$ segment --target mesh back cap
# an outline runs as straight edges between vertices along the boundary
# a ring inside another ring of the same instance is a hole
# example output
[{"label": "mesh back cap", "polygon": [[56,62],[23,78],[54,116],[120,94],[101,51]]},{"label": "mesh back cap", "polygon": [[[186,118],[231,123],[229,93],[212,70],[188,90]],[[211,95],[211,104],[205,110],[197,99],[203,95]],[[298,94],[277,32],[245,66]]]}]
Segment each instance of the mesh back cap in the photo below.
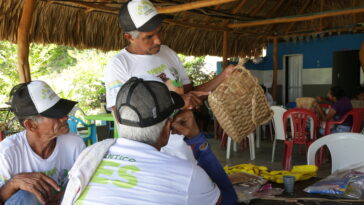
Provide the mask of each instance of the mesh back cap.
[{"label": "mesh back cap", "polygon": [[[126,82],[121,88],[118,93],[116,100],[116,117],[120,124],[137,127],[146,127],[151,126],[160,122],[164,120],[170,116],[175,110],[184,107],[184,102],[181,96],[176,93],[169,91],[165,84],[157,81],[150,81],[144,80],[140,78],[133,77]],[[139,121],[132,121],[120,118],[120,109],[124,107],[125,105],[135,111],[139,118]]]},{"label": "mesh back cap", "polygon": [[157,9],[153,5],[149,0],[133,0],[128,2],[128,3],[121,7],[119,14],[119,21],[122,28],[125,33],[130,31],[137,30],[141,32],[148,32],[152,31],[161,25],[162,21],[166,18],[171,16],[158,13]]},{"label": "mesh back cap", "polygon": [[51,88],[48,84],[43,81],[37,80],[26,83],[22,83],[17,85],[12,89],[10,93],[11,100],[11,108],[13,113],[19,118],[30,116],[39,115],[46,117],[53,118],[61,118],[67,115],[72,109],[77,102],[65,99],[60,98]]}]

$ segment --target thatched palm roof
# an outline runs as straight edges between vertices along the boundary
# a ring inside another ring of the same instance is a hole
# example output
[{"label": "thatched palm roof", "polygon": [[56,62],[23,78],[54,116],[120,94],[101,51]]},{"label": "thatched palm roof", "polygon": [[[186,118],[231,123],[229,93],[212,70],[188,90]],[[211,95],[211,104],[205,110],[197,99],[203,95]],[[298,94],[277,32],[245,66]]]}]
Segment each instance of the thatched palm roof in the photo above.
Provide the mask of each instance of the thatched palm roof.
[{"label": "thatched palm roof", "polygon": [[[163,43],[168,45],[177,52],[190,55],[216,55],[221,56],[223,51],[223,31],[228,31],[229,46],[228,47],[230,56],[258,55],[263,47],[273,38],[277,37],[282,40],[305,35],[320,36],[338,32],[363,32],[364,22],[364,1],[360,0],[255,0],[236,0],[223,4],[174,13],[170,13],[174,18],[164,23],[163,28]],[[71,46],[79,48],[95,48],[107,51],[121,49],[127,44],[122,37],[122,30],[119,28],[117,14],[120,7],[127,0],[35,0],[36,3],[30,30],[30,41],[45,44],[52,43]],[[1,0],[0,5],[0,40],[5,40],[16,42],[18,27],[22,9],[23,0]],[[163,0],[152,0],[155,6],[163,8],[175,5],[179,5],[194,1],[176,0],[167,1]],[[342,10],[342,14],[348,11],[355,11],[351,14],[319,18],[338,10]],[[310,20],[294,22],[294,20],[304,20],[305,16],[315,16],[315,20]],[[279,17],[286,17],[277,21],[288,23],[275,23]],[[255,27],[249,24],[262,24]]]}]

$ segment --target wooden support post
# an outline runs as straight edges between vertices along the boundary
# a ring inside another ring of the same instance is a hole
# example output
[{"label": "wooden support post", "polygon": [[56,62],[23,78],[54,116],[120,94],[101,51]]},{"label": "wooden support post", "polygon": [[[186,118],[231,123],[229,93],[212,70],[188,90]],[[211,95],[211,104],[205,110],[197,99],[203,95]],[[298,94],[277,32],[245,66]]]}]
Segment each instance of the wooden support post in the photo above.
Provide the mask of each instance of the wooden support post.
[{"label": "wooden support post", "polygon": [[227,66],[228,50],[228,32],[226,31],[224,31],[223,36],[223,60],[222,69],[223,69]]},{"label": "wooden support post", "polygon": [[18,64],[19,78],[21,83],[26,82],[30,82],[31,80],[30,74],[29,59],[28,61],[29,53],[29,32],[32,19],[32,16],[35,4],[35,0],[24,0],[23,5],[22,15],[19,23],[17,36],[18,54]]},{"label": "wooden support post", "polygon": [[278,63],[278,42],[277,38],[274,38],[273,41],[273,68],[272,91],[272,96],[275,101],[277,101],[277,81]]}]

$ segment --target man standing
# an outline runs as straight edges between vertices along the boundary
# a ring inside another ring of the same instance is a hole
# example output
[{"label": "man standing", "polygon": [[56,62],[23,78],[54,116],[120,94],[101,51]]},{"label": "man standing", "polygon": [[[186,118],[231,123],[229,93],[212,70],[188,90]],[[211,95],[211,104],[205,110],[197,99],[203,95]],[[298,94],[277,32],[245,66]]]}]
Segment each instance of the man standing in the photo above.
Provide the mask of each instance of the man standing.
[{"label": "man standing", "polygon": [[[157,81],[147,81],[133,77],[122,86],[117,97],[115,113],[119,134],[118,140],[110,139],[98,143],[88,148],[80,155],[70,173],[70,181],[66,190],[62,205],[81,204],[102,204],[106,205],[127,204],[195,204],[212,205],[220,203],[227,204],[236,204],[236,194],[225,172],[213,154],[203,134],[198,127],[191,111],[181,111],[173,117],[174,112],[183,107],[183,99],[177,94],[169,91],[165,84]],[[162,147],[166,145],[171,130],[185,136],[184,142],[192,147],[198,164],[159,152]]]},{"label": "man standing", "polygon": [[[148,75],[159,77],[167,86],[171,90],[181,94],[185,93],[185,101],[192,100],[192,108],[196,108],[196,106],[202,102],[189,91],[203,91],[208,92],[213,90],[227,77],[233,72],[234,66],[229,66],[219,75],[212,80],[200,86],[193,87],[183,66],[176,53],[165,45],[161,45],[161,41],[159,35],[161,28],[161,23],[165,17],[157,12],[156,8],[147,0],[134,0],[129,2],[120,9],[119,20],[124,33],[124,38],[129,42],[128,46],[110,60],[106,68],[105,74],[107,105],[108,110],[115,106],[115,100],[119,89],[130,77],[140,77]],[[167,146],[161,150],[167,153],[186,159],[194,159],[190,148],[186,146],[182,139],[184,136],[176,135],[171,135]]]},{"label": "man standing", "polygon": [[67,115],[77,102],[59,98],[59,97],[44,81],[31,81],[33,82],[19,84],[13,88],[10,94],[11,98],[11,109],[25,130],[8,137],[0,143],[0,202],[5,202],[5,205],[28,205],[50,203],[59,203],[63,195],[63,191],[68,181],[67,176],[70,169],[78,156],[85,147],[83,140],[77,135],[70,134],[67,122]]}]

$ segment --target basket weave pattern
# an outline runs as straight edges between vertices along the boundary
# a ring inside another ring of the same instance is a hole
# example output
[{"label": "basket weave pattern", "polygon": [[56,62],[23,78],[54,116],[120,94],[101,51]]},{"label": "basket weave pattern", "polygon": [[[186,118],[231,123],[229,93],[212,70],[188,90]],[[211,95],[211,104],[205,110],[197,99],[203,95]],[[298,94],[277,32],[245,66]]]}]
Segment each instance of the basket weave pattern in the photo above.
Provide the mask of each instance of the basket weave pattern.
[{"label": "basket weave pattern", "polygon": [[226,133],[236,142],[239,142],[255,130],[258,126],[267,122],[272,118],[273,114],[268,104],[263,91],[256,78],[251,73],[251,72],[243,67],[241,61],[230,77],[226,79],[209,96],[208,99],[209,104],[217,120]]}]

